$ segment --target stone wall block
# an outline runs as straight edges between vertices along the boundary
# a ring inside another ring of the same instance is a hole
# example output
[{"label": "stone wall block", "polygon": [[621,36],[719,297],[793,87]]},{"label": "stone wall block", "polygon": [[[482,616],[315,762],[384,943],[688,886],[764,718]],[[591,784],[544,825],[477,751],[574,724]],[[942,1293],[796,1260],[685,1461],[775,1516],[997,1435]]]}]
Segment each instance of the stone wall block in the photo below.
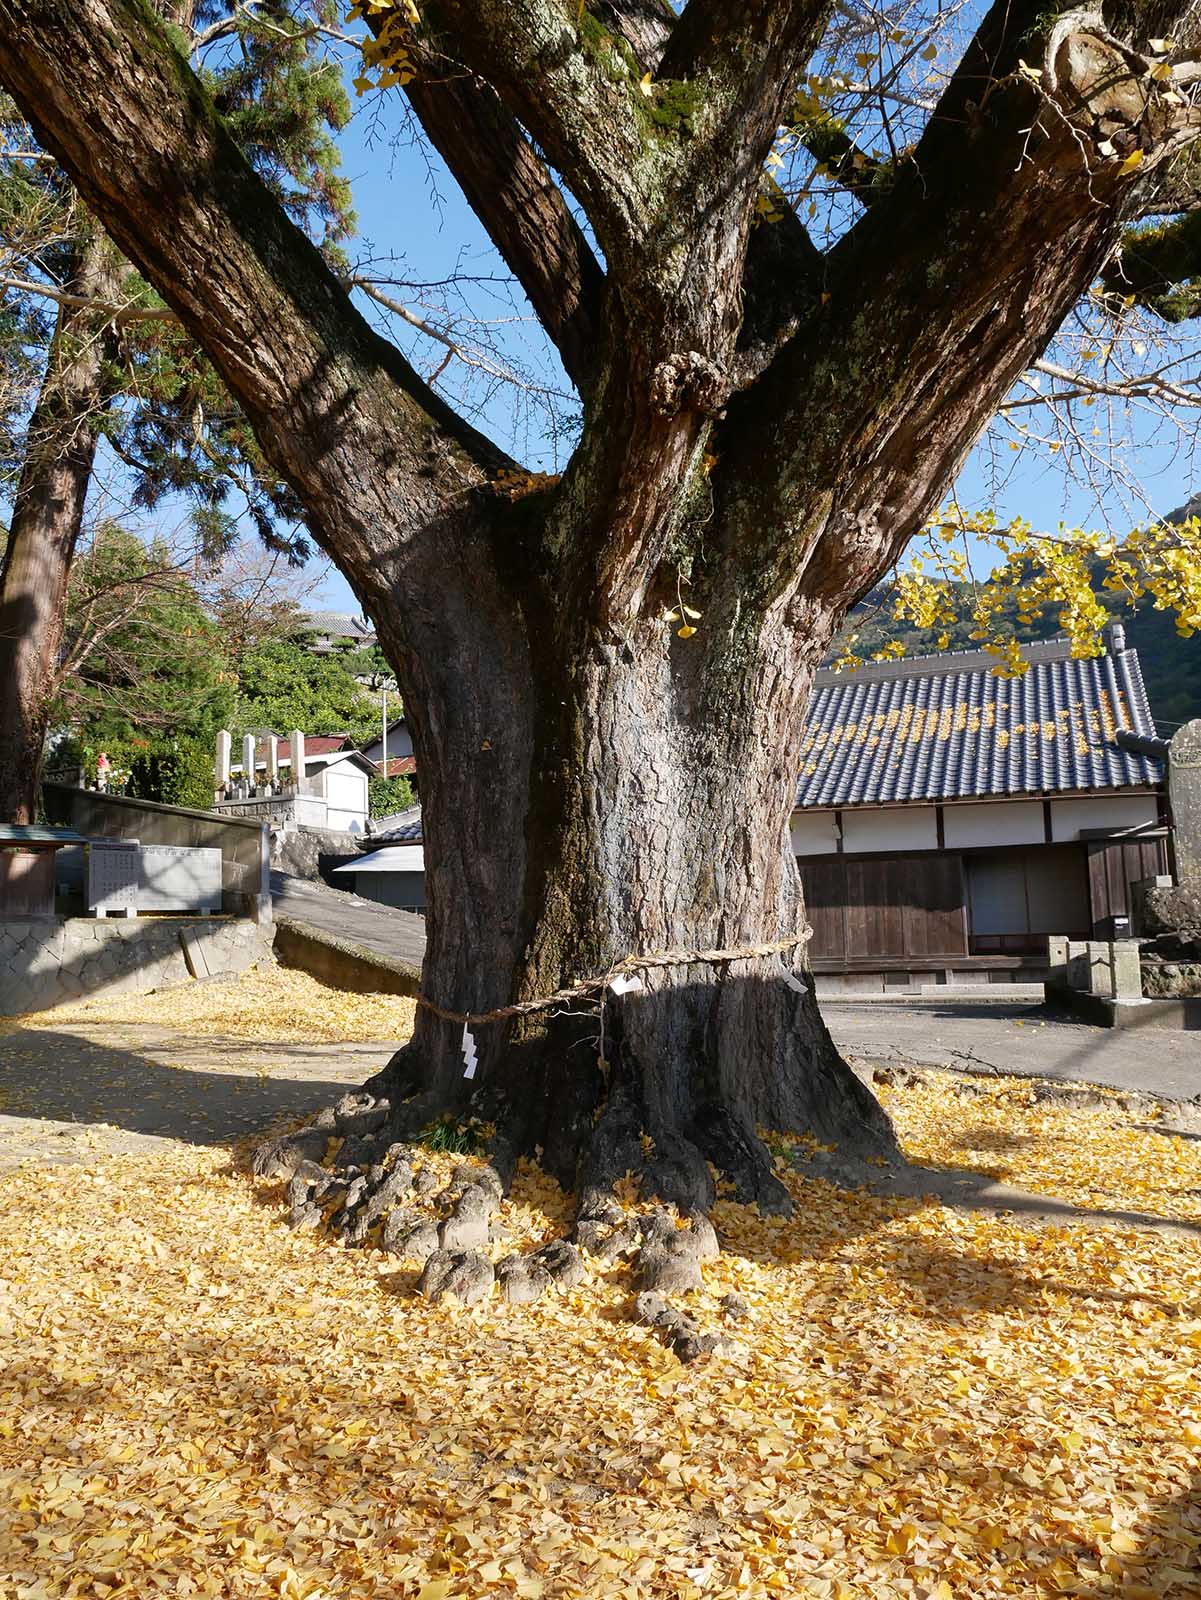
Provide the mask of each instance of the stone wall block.
[{"label": "stone wall block", "polygon": [[211,976],[234,975],[257,963],[273,962],[269,932],[249,919],[167,918],[109,919],[73,918],[0,922],[0,1017],[45,1010],[92,993],[137,993],[180,986],[192,981],[181,944],[182,930],[202,940]]}]

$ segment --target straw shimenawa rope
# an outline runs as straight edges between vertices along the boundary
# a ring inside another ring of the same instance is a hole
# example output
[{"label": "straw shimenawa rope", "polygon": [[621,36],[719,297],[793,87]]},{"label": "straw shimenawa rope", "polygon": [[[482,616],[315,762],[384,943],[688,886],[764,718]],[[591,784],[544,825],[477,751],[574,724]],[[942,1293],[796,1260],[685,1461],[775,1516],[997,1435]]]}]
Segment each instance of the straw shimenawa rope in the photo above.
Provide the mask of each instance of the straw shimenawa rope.
[{"label": "straw shimenawa rope", "polygon": [[808,928],[783,940],[732,948],[701,951],[680,951],[627,956],[601,977],[581,980],[544,997],[515,1003],[483,1013],[462,1013],[442,1007],[423,996],[417,996],[416,1004],[444,1020],[468,1027],[541,1011],[591,995],[603,993],[616,978],[648,968],[662,968],[695,964],[719,964],[760,958],[794,949],[808,942],[813,929]]}]

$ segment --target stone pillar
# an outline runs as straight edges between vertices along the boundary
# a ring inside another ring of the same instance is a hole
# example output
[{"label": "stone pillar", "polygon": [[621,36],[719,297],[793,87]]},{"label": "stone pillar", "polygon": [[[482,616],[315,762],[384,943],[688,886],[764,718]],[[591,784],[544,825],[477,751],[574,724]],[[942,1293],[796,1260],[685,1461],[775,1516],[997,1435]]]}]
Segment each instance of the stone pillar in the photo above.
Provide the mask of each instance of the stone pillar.
[{"label": "stone pillar", "polygon": [[247,787],[248,794],[256,783],[256,743],[253,735],[245,734],[243,741],[243,774]]},{"label": "stone pillar", "polygon": [[215,766],[214,770],[215,786],[218,798],[223,796],[229,785],[232,737],[230,731],[222,729],[217,736]]},{"label": "stone pillar", "polygon": [[1201,880],[1201,719],[1194,719],[1180,728],[1169,742],[1168,782],[1174,832],[1176,871],[1178,882],[1194,879]]},{"label": "stone pillar", "polygon": [[294,793],[298,795],[303,791],[305,775],[305,735],[299,730],[293,730],[290,737],[291,773],[291,782]]},{"label": "stone pillar", "polygon": [[1048,989],[1062,991],[1068,987],[1069,940],[1065,937],[1057,936],[1048,936],[1048,967],[1045,983]]},{"label": "stone pillar", "polygon": [[1089,982],[1087,987],[1091,993],[1102,996],[1112,995],[1111,953],[1114,946],[1107,941],[1088,941]]},{"label": "stone pillar", "polygon": [[259,844],[259,856],[257,892],[250,895],[250,909],[253,920],[260,925],[270,925],[273,920],[273,906],[270,879],[270,831],[268,823],[262,823]]},{"label": "stone pillar", "polygon": [[1120,940],[1111,945],[1111,993],[1115,1000],[1139,1000],[1143,998],[1138,940]]},{"label": "stone pillar", "polygon": [[268,781],[275,787],[278,783],[279,774],[278,767],[278,738],[272,733],[266,736],[266,769]]},{"label": "stone pillar", "polygon": [[1090,978],[1089,945],[1087,941],[1069,940],[1067,944],[1067,981],[1070,988],[1083,991],[1088,991]]}]

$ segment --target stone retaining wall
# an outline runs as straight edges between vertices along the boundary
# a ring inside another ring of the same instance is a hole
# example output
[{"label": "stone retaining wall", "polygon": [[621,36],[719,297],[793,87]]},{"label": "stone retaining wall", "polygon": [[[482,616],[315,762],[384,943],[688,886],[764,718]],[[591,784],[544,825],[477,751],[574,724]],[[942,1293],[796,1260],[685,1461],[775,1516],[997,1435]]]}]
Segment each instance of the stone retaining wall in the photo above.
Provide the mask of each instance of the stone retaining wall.
[{"label": "stone retaining wall", "polygon": [[420,992],[421,971],[418,966],[388,957],[308,923],[277,913],[275,920],[274,953],[280,965],[305,970],[322,982],[334,988],[357,993],[385,993],[416,997]]},{"label": "stone retaining wall", "polygon": [[297,829],[273,831],[271,835],[271,869],[315,881],[322,881],[322,858],[333,857],[342,860],[350,860],[361,854],[358,847],[361,836],[345,831],[303,827]]},{"label": "stone retaining wall", "polygon": [[208,917],[166,917],[123,919],[78,918],[7,920],[0,924],[0,1015],[11,1016],[44,1010],[93,993],[144,992],[186,983],[197,977],[227,976],[242,972],[255,963],[271,960],[271,929],[247,919]]}]

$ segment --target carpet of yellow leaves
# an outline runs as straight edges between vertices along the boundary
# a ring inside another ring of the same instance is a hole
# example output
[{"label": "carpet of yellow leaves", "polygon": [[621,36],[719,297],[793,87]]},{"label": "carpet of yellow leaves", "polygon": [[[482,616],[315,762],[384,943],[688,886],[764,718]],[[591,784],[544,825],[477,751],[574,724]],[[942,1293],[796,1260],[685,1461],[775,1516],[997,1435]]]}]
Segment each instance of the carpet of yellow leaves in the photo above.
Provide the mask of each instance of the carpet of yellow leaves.
[{"label": "carpet of yellow leaves", "polygon": [[911,1160],[927,1165],[971,1170],[1013,1186],[1100,1211],[1134,1211],[1192,1223],[1201,1219],[1201,1159],[1196,1135],[1173,1136],[1155,1131],[1161,1112],[1144,1112],[1141,1124],[1124,1109],[1124,1098],[1115,1091],[1091,1091],[1100,1104],[1079,1112],[1055,1098],[1061,1087],[1021,1080],[962,1080],[948,1074],[929,1074],[917,1093],[876,1086]]},{"label": "carpet of yellow leaves", "polygon": [[94,1023],[162,1027],[195,1037],[224,1037],[304,1043],[404,1040],[412,1033],[415,1005],[411,998],[385,994],[357,994],[325,985],[306,972],[269,964],[227,980],[192,983],[161,992],[99,995],[19,1019],[22,1026],[49,1028]]},{"label": "carpet of yellow leaves", "polygon": [[[832,1600],[984,1600],[992,1596],[1197,1597],[1201,1540],[1201,1239],[1078,1222],[1054,1227],[843,1191],[786,1170],[798,1211],[786,1222],[722,1201],[714,1217],[728,1247],[691,1310],[714,1326],[719,1295],[735,1289],[751,1304],[726,1357],[685,1369],[626,1314],[629,1279],[600,1264],[580,1290],[527,1307],[432,1308],[409,1297],[415,1273],[378,1254],[342,1251],[277,1225],[277,1187],[251,1185],[219,1151],[184,1149],[155,1159],[114,1158],[87,1168],[28,1168],[0,1194],[0,1595],[6,1600],[159,1595],[344,1600],[566,1600],[573,1596],[717,1600],[810,1595]],[[1196,1215],[1201,1145],[1134,1130],[1119,1138],[1111,1111],[1022,1103],[1023,1086],[1001,1083],[983,1099],[928,1085],[890,1094],[890,1107],[920,1160],[943,1164],[1002,1157],[1007,1177],[1083,1202]],[[539,1239],[566,1226],[568,1200],[534,1169],[524,1169],[506,1211],[517,1239]]]}]

